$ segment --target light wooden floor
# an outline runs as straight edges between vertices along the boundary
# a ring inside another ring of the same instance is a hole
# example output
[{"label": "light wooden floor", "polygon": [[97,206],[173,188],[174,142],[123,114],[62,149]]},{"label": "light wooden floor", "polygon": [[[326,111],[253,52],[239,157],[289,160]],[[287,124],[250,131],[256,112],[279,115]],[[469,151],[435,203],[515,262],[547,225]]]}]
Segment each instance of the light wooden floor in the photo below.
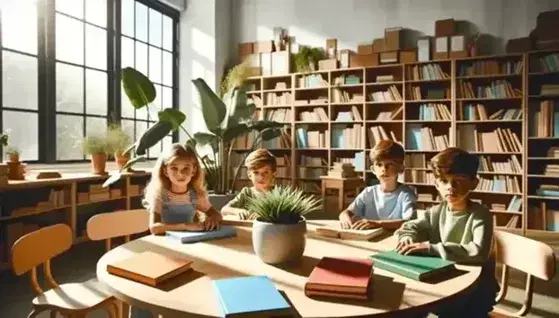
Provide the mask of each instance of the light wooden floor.
[{"label": "light wooden floor", "polygon": [[[67,253],[54,259],[52,267],[53,274],[59,283],[84,281],[95,277],[95,264],[104,251],[104,243],[94,242],[88,242],[74,247]],[[2,271],[0,275],[0,318],[24,318],[29,313],[33,296],[27,276],[16,277],[9,271]],[[526,317],[559,317],[559,274],[550,282],[544,282],[536,280],[533,307],[532,312]],[[511,286],[506,304],[508,308],[519,308],[523,298],[523,284],[526,277],[517,271],[511,270]],[[88,317],[99,318],[106,317],[105,312],[95,312]],[[554,248],[557,256],[559,256],[559,243]],[[38,317],[48,317],[47,313]]]}]

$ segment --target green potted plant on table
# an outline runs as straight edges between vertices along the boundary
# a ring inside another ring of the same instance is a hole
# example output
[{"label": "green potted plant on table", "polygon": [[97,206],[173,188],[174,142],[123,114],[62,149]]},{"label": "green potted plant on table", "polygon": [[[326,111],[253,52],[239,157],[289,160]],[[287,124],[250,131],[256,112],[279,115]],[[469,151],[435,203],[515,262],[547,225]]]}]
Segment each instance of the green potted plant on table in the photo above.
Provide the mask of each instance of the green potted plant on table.
[{"label": "green potted plant on table", "polygon": [[108,152],[114,156],[118,169],[121,170],[126,164],[130,158],[130,153],[125,151],[131,143],[132,139],[129,135],[124,132],[120,126],[115,124],[110,124],[107,133],[107,142]]},{"label": "green potted plant on table", "polygon": [[[172,108],[167,108],[158,112],[158,119],[136,142],[125,149],[123,153],[129,153],[134,155],[120,171],[111,175],[104,184],[105,188],[120,179],[121,172],[131,167],[136,163],[145,160],[147,150],[161,141],[173,131],[180,129],[187,135],[189,139],[186,144],[194,149],[206,173],[207,186],[211,191],[210,200],[217,210],[232,197],[234,179],[231,183],[228,172],[228,159],[231,153],[234,140],[238,137],[254,131],[258,134],[250,148],[254,150],[261,141],[272,139],[281,135],[283,124],[271,121],[253,119],[256,108],[254,104],[249,104],[245,87],[238,82],[242,82],[237,75],[234,80],[229,76],[227,87],[233,87],[221,98],[214,93],[204,80],[199,78],[192,81],[199,94],[203,116],[208,131],[192,134],[182,126],[187,116],[179,110]],[[137,109],[148,107],[155,100],[156,94],[154,85],[146,76],[131,67],[123,69],[122,76],[123,88],[131,103]],[[208,155],[200,156],[197,147],[206,145],[211,146],[212,152]],[[235,173],[237,177],[241,164],[239,164]],[[243,73],[237,70],[238,75]]]},{"label": "green potted plant on table", "polygon": [[10,162],[19,162],[20,154],[19,150],[15,147],[12,146],[7,148],[6,153]]},{"label": "green potted plant on table", "polygon": [[84,155],[90,156],[92,167],[92,174],[102,175],[106,174],[105,170],[107,158],[107,142],[105,138],[98,136],[88,136],[83,139],[81,144]]},{"label": "green potted plant on table", "polygon": [[284,186],[278,186],[266,195],[259,196],[249,199],[248,206],[248,210],[257,216],[253,224],[252,237],[253,247],[257,255],[263,262],[271,264],[277,264],[296,260],[300,259],[304,252],[306,241],[305,235],[306,231],[306,222],[305,215],[321,208],[321,200],[305,195],[302,190]]}]

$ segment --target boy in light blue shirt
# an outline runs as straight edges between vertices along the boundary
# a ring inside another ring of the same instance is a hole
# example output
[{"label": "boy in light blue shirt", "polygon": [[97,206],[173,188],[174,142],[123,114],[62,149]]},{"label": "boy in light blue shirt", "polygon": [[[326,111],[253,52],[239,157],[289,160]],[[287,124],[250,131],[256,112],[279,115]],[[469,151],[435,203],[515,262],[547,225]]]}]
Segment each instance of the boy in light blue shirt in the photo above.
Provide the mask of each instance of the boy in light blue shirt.
[{"label": "boy in light blue shirt", "polygon": [[405,152],[401,145],[396,143],[391,140],[382,140],[370,151],[370,159],[372,163],[371,169],[381,183],[365,188],[348,208],[340,213],[339,218],[342,228],[362,230],[377,228],[397,229],[405,221],[415,217],[415,206],[417,199],[413,190],[408,186],[398,183],[397,179],[399,173],[403,172]]}]

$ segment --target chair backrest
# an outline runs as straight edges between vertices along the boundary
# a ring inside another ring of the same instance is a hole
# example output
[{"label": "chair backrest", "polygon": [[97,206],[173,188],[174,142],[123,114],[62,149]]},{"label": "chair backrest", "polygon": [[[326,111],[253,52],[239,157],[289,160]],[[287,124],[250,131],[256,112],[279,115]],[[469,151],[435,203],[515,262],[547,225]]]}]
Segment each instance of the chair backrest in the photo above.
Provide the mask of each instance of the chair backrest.
[{"label": "chair backrest", "polygon": [[70,227],[65,224],[58,224],[50,226],[44,227],[36,231],[27,234],[18,239],[14,244],[12,248],[12,267],[16,275],[21,275],[56,256],[68,250],[72,244],[72,232]]},{"label": "chair backrest", "polygon": [[495,235],[496,261],[519,270],[543,280],[549,281],[554,277],[556,268],[556,259],[552,248],[546,244],[532,239],[504,231],[498,230],[494,232]]},{"label": "chair backrest", "polygon": [[146,209],[133,209],[135,210],[118,211],[107,213],[98,214],[90,218],[87,223],[87,235],[92,240],[102,240],[141,233],[147,231],[149,228],[149,215]]}]

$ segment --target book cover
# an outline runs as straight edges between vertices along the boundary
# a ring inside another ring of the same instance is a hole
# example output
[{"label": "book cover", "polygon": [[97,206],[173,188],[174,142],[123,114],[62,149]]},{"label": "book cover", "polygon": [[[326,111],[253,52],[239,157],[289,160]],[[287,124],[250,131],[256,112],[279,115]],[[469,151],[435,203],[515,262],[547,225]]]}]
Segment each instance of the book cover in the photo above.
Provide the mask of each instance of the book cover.
[{"label": "book cover", "polygon": [[175,239],[183,243],[192,243],[214,239],[231,237],[236,236],[236,228],[232,226],[227,225],[219,226],[219,229],[212,231],[167,231],[166,234],[169,238]]},{"label": "book cover", "polygon": [[224,317],[247,317],[251,316],[258,317],[273,315],[289,315],[292,311],[290,305],[280,293],[277,289],[272,281],[266,276],[250,276],[248,277],[241,277],[213,280],[213,285],[220,302]]},{"label": "book cover", "polygon": [[369,240],[380,235],[385,232],[383,228],[378,228],[366,230],[343,229],[338,225],[335,226],[329,226],[317,227],[315,231],[320,235],[330,237],[351,240]]},{"label": "book cover", "polygon": [[309,290],[336,293],[363,295],[368,293],[372,272],[373,274],[373,259],[346,258],[324,257],[315,267],[311,273],[305,285],[305,293]]},{"label": "book cover", "polygon": [[160,283],[168,279],[183,273],[191,269],[191,265],[193,261],[187,258],[181,258],[162,255],[151,251],[147,251],[132,257],[107,265],[107,271],[111,274],[129,279],[152,286],[156,286]]},{"label": "book cover", "polygon": [[388,251],[369,256],[374,260],[374,267],[385,270],[419,281],[425,281],[432,277],[454,269],[454,262],[437,257],[410,255],[402,255],[395,251]]}]

